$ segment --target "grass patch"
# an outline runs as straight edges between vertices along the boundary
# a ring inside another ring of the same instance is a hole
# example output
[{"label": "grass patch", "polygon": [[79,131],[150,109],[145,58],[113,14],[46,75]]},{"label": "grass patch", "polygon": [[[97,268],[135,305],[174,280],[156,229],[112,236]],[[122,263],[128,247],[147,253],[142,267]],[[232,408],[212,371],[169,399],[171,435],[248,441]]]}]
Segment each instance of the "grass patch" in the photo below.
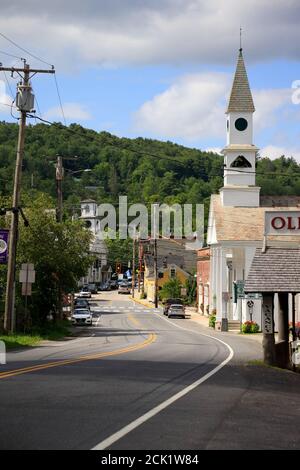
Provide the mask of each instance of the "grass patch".
[{"label": "grass patch", "polygon": [[0,335],[0,340],[4,342],[8,350],[11,349],[19,347],[28,347],[37,345],[43,338],[38,335],[20,334],[22,333],[18,334]]},{"label": "grass patch", "polygon": [[71,335],[70,329],[70,322],[66,321],[62,321],[55,324],[50,324],[50,323],[40,327],[34,327],[30,333],[19,333],[4,335],[0,335],[0,340],[4,341],[8,350],[20,347],[30,347],[38,345],[42,340],[46,340],[55,341]]}]

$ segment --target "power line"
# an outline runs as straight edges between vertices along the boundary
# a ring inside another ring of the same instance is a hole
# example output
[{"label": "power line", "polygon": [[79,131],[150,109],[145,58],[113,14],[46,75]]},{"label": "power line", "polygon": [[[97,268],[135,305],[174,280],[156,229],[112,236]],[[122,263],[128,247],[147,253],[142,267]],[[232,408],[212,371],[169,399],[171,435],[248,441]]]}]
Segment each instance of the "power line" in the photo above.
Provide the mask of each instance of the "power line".
[{"label": "power line", "polygon": [[8,53],[4,51],[0,50],[0,54],[3,54],[7,56],[12,57],[19,60],[24,60],[23,58],[16,56],[10,53]]},{"label": "power line", "polygon": [[[23,51],[24,52],[29,55],[33,58],[47,65],[49,65],[53,68],[54,68],[53,64],[51,64],[43,59],[32,53],[26,49],[19,45],[14,41],[2,33],[0,31],[0,36],[1,36],[16,47]],[[15,58],[19,58],[17,57],[15,56]]]},{"label": "power line", "polygon": [[[155,154],[130,147],[122,147],[114,143],[109,143],[106,145],[117,148],[120,150],[127,150],[134,153],[141,155],[149,156],[163,160],[167,160],[181,164],[185,167],[189,166],[189,162],[182,161],[165,156]],[[235,172],[246,174],[255,175],[269,176],[288,177],[300,177],[300,173],[287,173],[267,172],[258,172],[248,171],[230,168],[230,171]],[[99,135],[94,136],[79,132],[66,126],[65,125],[65,130],[73,134],[95,141],[99,141]],[[45,123],[62,129],[62,125],[58,123],[52,122],[35,115],[29,115],[29,117],[37,119]],[[208,170],[203,167],[200,171],[204,172],[204,176],[208,177],[213,176],[219,177],[223,178],[223,175],[219,173],[212,173]],[[222,168],[220,168],[221,173]]]},{"label": "power line", "polygon": [[58,96],[60,106],[62,115],[64,122],[65,126],[67,126],[66,121],[66,120],[63,108],[61,97],[59,90],[58,84],[56,76],[56,74],[54,74],[55,86],[56,84],[56,89]]}]

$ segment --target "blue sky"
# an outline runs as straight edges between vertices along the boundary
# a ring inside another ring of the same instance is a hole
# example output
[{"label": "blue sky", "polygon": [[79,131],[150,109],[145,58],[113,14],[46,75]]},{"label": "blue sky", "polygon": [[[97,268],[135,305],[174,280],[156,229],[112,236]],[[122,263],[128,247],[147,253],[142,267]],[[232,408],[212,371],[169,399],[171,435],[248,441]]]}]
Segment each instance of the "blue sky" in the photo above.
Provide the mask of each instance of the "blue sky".
[{"label": "blue sky", "polygon": [[[243,25],[243,46],[246,65],[256,107],[254,143],[261,148],[261,154],[273,158],[282,154],[292,155],[300,161],[300,104],[292,103],[292,83],[300,78],[299,20],[300,16],[299,3],[295,0],[245,0],[240,6],[232,0],[160,0],[110,0],[87,0],[84,5],[76,0],[67,0],[62,4],[55,0],[50,5],[46,2],[29,1],[25,13],[20,14],[21,1],[12,0],[9,5],[1,5],[3,13],[0,23],[0,31],[33,53],[55,65],[59,86],[67,123],[76,122],[96,130],[106,130],[114,134],[131,137],[141,136],[167,140],[202,149],[219,149],[225,144],[225,108],[234,73],[239,45],[239,26]],[[62,120],[53,76],[37,75],[32,81],[42,116],[51,120]],[[0,50],[26,58],[32,66],[46,67],[0,37]],[[11,120],[8,106],[0,105],[0,119]],[[0,54],[3,64],[12,65],[18,61]],[[0,102],[10,103],[10,97],[3,96]],[[11,88],[15,90],[16,80],[10,80]],[[36,32],[31,34],[22,34],[23,30]],[[11,94],[6,86],[6,94]]]}]

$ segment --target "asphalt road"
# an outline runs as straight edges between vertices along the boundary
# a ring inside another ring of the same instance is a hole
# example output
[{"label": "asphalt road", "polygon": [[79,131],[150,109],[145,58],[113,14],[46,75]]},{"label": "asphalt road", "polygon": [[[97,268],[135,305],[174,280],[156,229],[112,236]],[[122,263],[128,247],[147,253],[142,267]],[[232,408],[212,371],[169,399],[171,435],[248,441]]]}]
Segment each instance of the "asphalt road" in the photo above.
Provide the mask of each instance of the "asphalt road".
[{"label": "asphalt road", "polygon": [[7,449],[158,449],[299,449],[300,439],[298,429],[300,414],[300,376],[289,372],[248,364],[248,360],[261,359],[261,348],[258,342],[226,333],[215,333],[189,320],[177,319],[168,320],[159,312],[131,302],[127,296],[118,296],[114,293],[103,293],[94,305],[94,327],[78,329],[82,336],[71,340],[47,343],[40,347],[9,353],[7,365],[0,367],[0,449]]}]

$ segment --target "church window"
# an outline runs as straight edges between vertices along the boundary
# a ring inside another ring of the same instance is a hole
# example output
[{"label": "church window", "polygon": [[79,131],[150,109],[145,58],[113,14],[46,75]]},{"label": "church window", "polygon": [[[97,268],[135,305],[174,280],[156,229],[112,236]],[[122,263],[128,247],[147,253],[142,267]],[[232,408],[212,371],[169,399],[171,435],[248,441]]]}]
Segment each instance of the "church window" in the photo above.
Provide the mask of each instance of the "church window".
[{"label": "church window", "polygon": [[234,168],[251,168],[251,164],[250,163],[244,156],[240,155],[231,163],[233,164],[229,165]]}]

